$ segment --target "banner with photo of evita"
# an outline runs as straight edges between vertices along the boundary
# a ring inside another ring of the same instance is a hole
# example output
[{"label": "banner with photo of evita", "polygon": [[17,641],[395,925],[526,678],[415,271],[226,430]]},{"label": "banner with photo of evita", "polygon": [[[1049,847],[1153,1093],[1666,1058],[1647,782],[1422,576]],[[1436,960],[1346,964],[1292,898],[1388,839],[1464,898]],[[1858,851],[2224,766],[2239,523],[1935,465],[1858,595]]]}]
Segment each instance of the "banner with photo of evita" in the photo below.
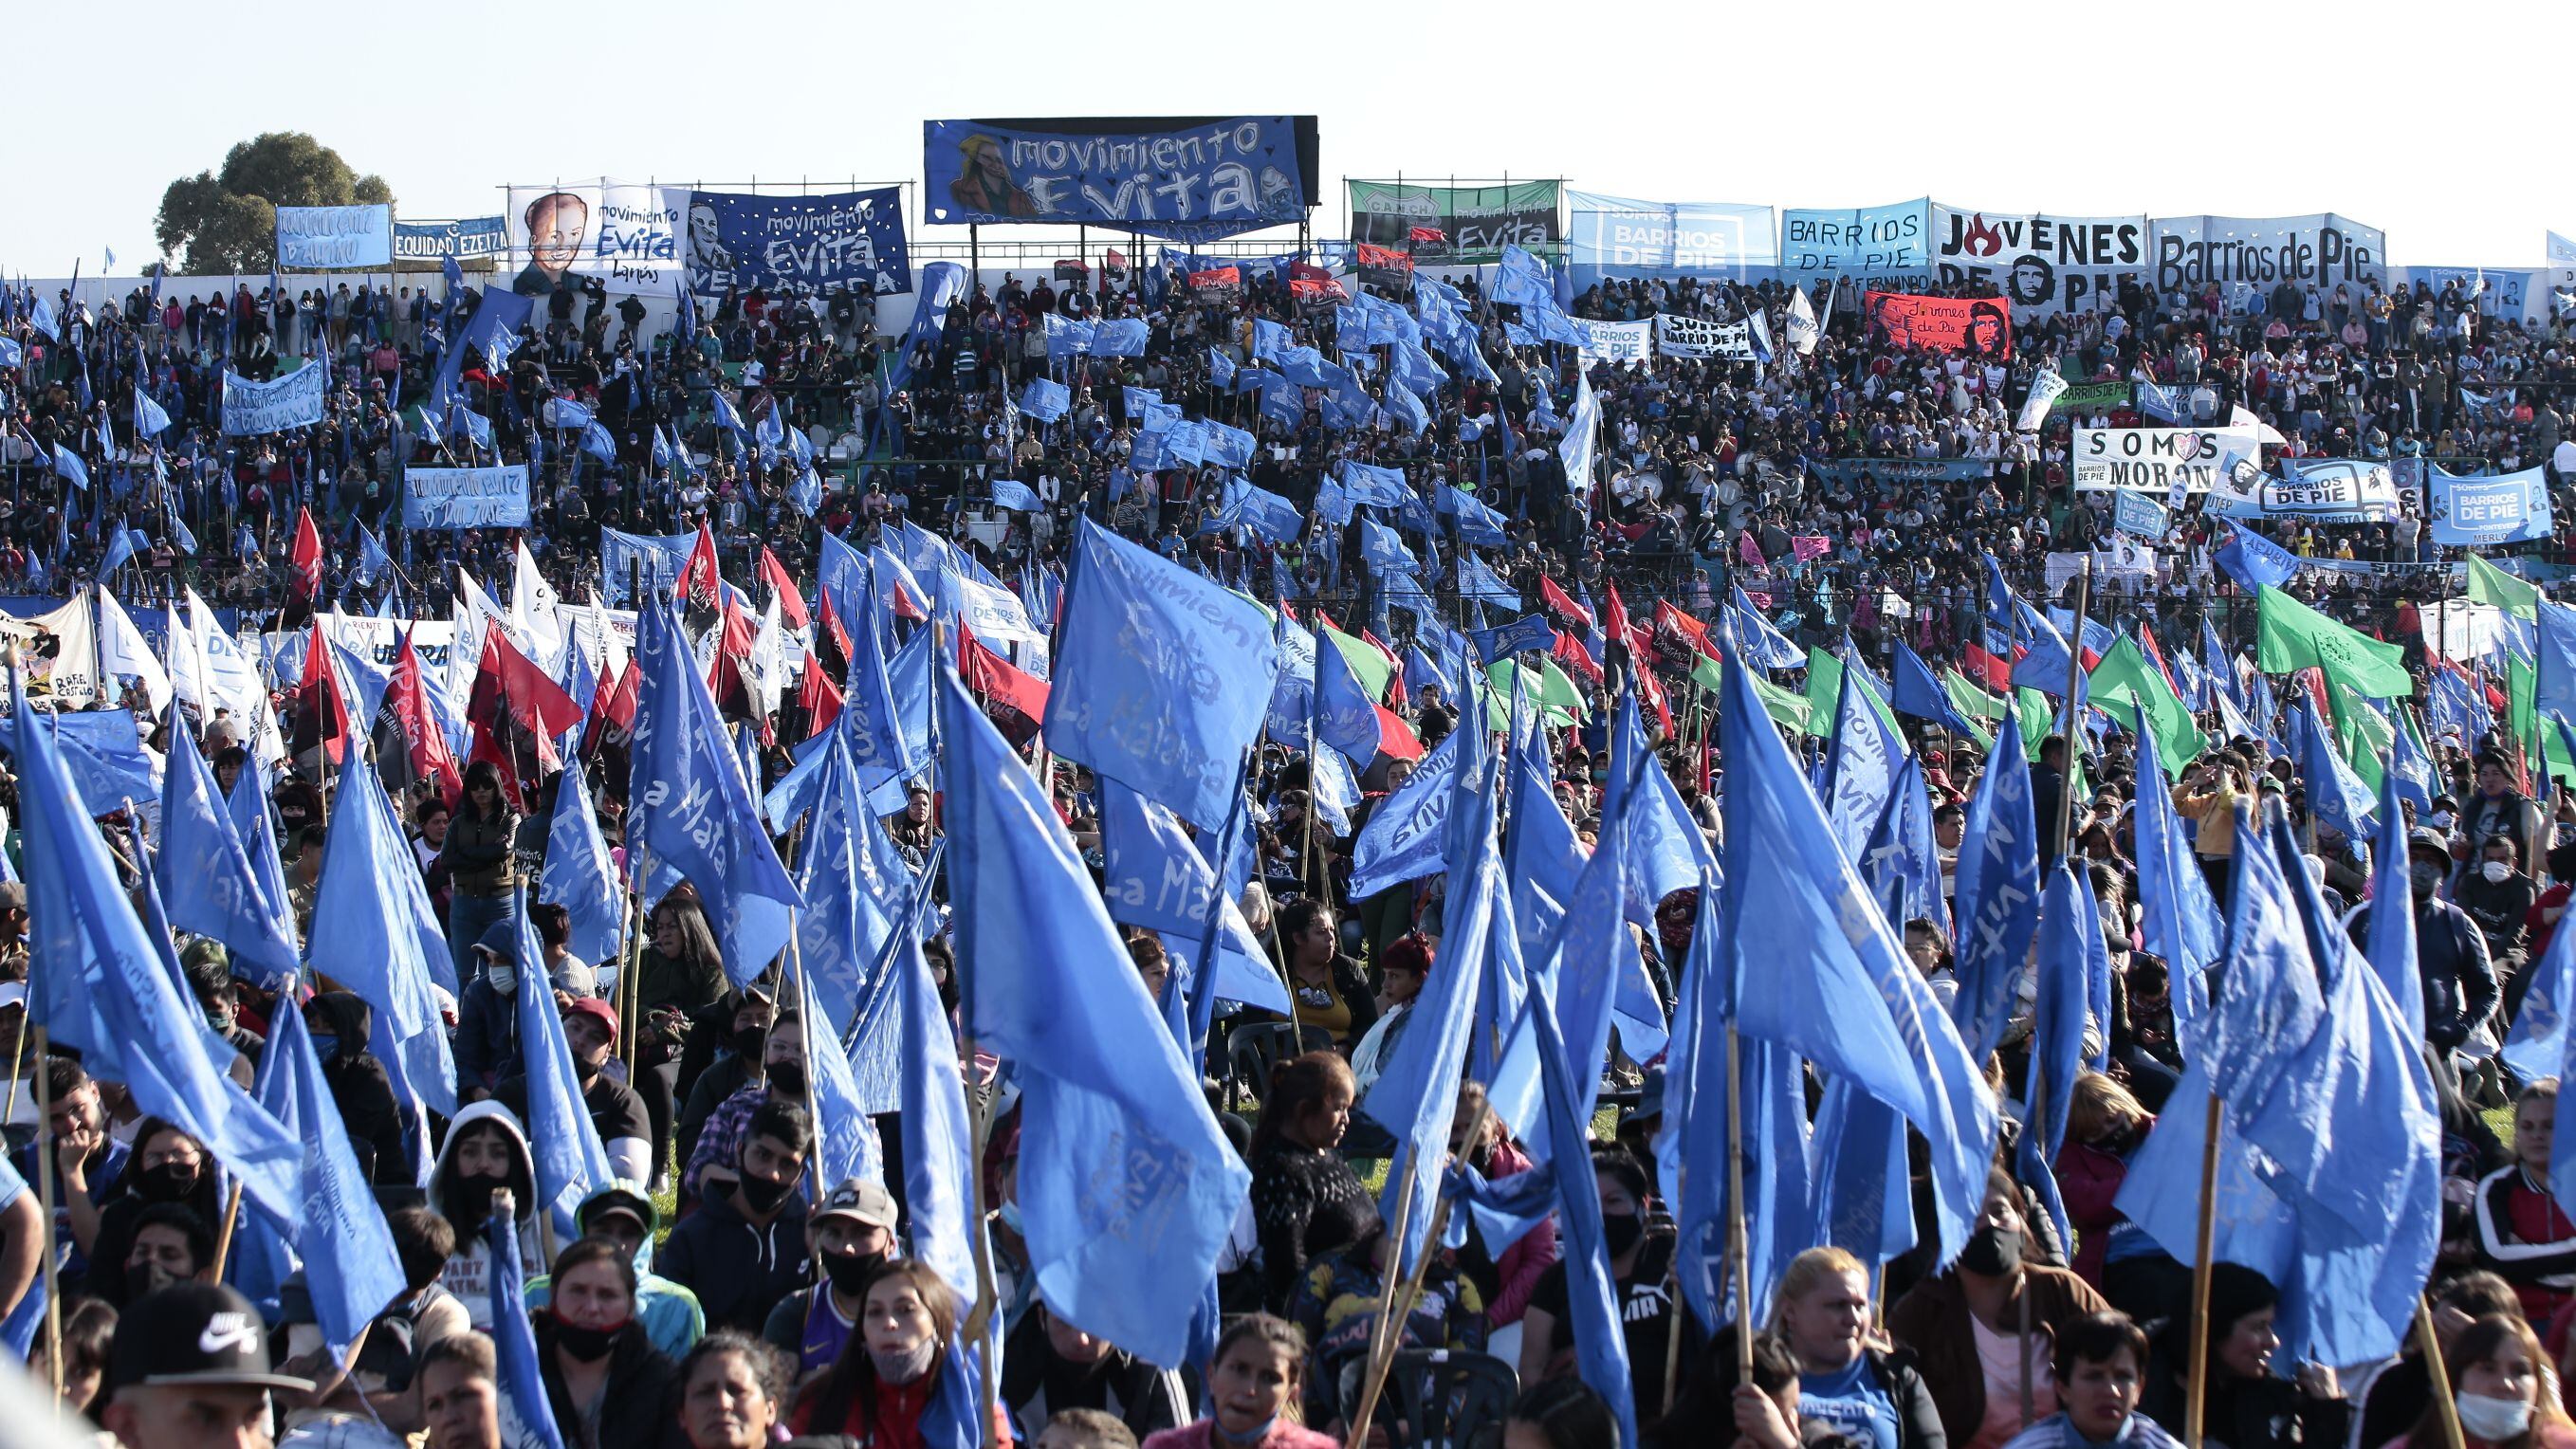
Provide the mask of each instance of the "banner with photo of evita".
[{"label": "banner with photo of evita", "polygon": [[2115,300],[2122,279],[2144,279],[2149,269],[2149,222],[2143,215],[2096,217],[1972,210],[1936,204],[1932,209],[1934,271],[1942,287],[1990,287],[2009,300],[2016,318],[2045,317],[2062,313],[2106,310]]},{"label": "banner with photo of evita", "polygon": [[2282,460],[2280,474],[2267,473],[2251,460],[2233,468],[2204,499],[2205,510],[2220,517],[2294,519],[2313,523],[2354,524],[2389,522],[2401,515],[2398,492],[2391,469],[2385,461],[2353,458]]},{"label": "banner with photo of evita", "polygon": [[776,296],[822,297],[849,291],[891,296],[912,290],[899,186],[819,195],[771,195],[693,191],[688,204],[686,261],[691,289],[705,296],[762,289]]},{"label": "banner with photo of evita", "polygon": [[683,223],[693,193],[686,187],[603,180],[508,187],[506,266],[514,269],[509,288],[520,295],[544,296],[566,288],[578,289],[580,278],[597,278],[613,293],[641,292],[671,294],[681,281]]}]

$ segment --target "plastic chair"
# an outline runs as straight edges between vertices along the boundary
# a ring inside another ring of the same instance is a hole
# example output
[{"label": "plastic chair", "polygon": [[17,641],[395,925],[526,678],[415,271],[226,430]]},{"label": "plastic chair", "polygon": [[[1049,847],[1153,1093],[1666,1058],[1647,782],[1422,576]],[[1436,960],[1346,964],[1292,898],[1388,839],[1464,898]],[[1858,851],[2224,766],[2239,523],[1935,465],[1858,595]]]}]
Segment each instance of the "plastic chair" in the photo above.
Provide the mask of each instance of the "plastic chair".
[{"label": "plastic chair", "polygon": [[1471,1449],[1488,1430],[1499,1430],[1520,1389],[1514,1366],[1490,1354],[1465,1350],[1407,1349],[1396,1352],[1383,1394],[1395,1405],[1405,1430],[1396,1438],[1397,1449]]},{"label": "plastic chair", "polygon": [[1331,1034],[1322,1027],[1300,1027],[1288,1022],[1267,1022],[1238,1026],[1229,1033],[1227,1045],[1228,1075],[1226,1106],[1229,1111],[1235,1107],[1237,1088],[1246,1088],[1254,1101],[1261,1101],[1277,1062],[1306,1051],[1331,1049]]}]

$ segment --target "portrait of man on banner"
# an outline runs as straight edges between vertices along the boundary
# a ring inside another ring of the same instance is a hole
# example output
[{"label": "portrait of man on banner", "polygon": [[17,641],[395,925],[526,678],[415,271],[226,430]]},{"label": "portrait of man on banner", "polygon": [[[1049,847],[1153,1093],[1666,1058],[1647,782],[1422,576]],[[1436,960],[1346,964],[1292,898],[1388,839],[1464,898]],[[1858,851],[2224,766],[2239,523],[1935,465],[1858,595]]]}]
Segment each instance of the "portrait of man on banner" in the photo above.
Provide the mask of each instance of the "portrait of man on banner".
[{"label": "portrait of man on banner", "polygon": [[530,202],[525,214],[530,260],[513,282],[512,290],[520,295],[545,296],[566,286],[565,278],[580,256],[589,221],[589,204],[583,197],[568,191],[550,191]]},{"label": "portrait of man on banner", "polygon": [[2006,302],[1995,298],[1952,298],[1872,291],[1864,296],[1865,313],[1872,336],[1898,348],[1922,347],[1937,352],[1964,352],[1978,356],[2009,358],[2013,336]]}]

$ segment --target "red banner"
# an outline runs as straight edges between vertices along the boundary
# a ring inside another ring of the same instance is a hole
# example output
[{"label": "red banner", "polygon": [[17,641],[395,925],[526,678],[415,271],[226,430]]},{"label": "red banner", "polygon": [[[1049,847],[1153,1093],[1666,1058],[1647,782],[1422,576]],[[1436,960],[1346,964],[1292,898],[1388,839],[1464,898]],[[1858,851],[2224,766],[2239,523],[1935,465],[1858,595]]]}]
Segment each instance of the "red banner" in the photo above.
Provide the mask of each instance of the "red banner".
[{"label": "red banner", "polygon": [[1391,248],[1365,243],[1357,243],[1355,251],[1355,261],[1358,268],[1411,272],[1415,260],[1407,253]]},{"label": "red banner", "polygon": [[1964,351],[1987,356],[2010,357],[2012,342],[2008,303],[1998,298],[1949,298],[1871,291],[1865,294],[1865,315],[1870,334],[1895,348],[1920,347],[1943,353]]},{"label": "red banner", "polygon": [[1235,266],[1189,273],[1186,281],[1193,291],[1241,291],[1241,272]]}]

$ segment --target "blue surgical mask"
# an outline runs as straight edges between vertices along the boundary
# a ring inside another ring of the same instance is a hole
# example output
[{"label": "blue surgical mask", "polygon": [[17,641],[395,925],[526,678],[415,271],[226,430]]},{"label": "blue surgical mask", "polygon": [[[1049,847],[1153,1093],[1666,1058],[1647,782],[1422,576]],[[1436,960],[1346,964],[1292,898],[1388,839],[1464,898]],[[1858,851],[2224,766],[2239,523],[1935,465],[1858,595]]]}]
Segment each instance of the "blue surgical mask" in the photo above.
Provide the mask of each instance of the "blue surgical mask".
[{"label": "blue surgical mask", "polygon": [[338,1053],[339,1040],[335,1033],[313,1033],[310,1038],[313,1049],[318,1059],[324,1062],[332,1060]]}]

